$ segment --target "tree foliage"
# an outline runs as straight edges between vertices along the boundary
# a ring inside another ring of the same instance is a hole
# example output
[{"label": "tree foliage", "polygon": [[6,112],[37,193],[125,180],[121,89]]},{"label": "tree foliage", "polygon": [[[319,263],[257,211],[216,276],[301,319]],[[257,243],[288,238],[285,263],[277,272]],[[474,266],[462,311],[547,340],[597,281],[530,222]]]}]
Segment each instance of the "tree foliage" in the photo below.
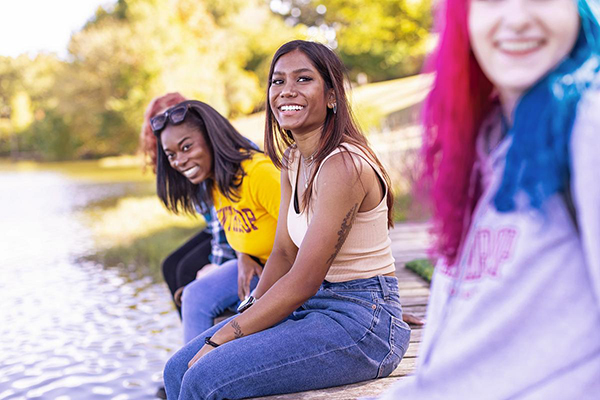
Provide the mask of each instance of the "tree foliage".
[{"label": "tree foliage", "polygon": [[334,29],[336,38],[329,41],[334,45],[353,76],[363,73],[367,74],[374,81],[386,80],[414,74],[419,72],[425,55],[428,35],[432,23],[431,12],[431,0],[381,0],[375,1],[353,0],[274,0],[285,17],[293,23],[316,27]]},{"label": "tree foliage", "polygon": [[[73,34],[68,47],[68,57],[63,60],[52,54],[41,54],[33,58],[22,56],[15,58],[0,57],[0,155],[32,155],[47,159],[85,158],[136,152],[144,108],[152,98],[165,92],[180,91],[184,96],[207,102],[229,118],[244,115],[262,109],[265,99],[268,69],[272,55],[281,44],[295,38],[309,38],[324,25],[333,36],[324,38],[338,43],[338,50],[354,76],[363,71],[376,80],[415,72],[421,59],[423,39],[429,23],[427,15],[430,0],[231,0],[117,0],[111,8],[99,8],[80,31]],[[300,19],[292,20],[272,11],[274,2],[302,8]]]},{"label": "tree foliage", "polygon": [[[69,56],[66,62],[53,58],[53,71],[41,71],[45,62],[27,59],[0,59],[0,136],[10,137],[16,132],[15,117],[23,123],[27,107],[30,113],[44,116],[40,121],[29,118],[27,126],[19,125],[19,131],[27,131],[20,148],[41,151],[44,158],[61,159],[68,157],[84,158],[135,152],[144,109],[153,97],[169,91],[179,91],[187,97],[205,101],[228,117],[247,114],[262,107],[269,59],[278,46],[295,36],[296,31],[271,12],[265,0],[119,0],[111,10],[100,8],[81,30],[73,35],[69,44]],[[47,80],[41,90],[33,85],[26,85],[17,61],[27,64],[22,70],[30,75],[28,81]],[[9,141],[0,139],[0,154],[9,152]],[[29,95],[29,104],[23,95]]]}]

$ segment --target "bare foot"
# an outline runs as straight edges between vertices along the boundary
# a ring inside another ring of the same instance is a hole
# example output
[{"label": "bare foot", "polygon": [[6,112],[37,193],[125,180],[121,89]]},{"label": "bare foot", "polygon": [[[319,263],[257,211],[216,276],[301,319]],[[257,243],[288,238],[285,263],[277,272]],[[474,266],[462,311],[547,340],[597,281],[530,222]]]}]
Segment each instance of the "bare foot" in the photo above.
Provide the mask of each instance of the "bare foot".
[{"label": "bare foot", "polygon": [[410,313],[403,313],[403,321],[409,324],[419,326],[423,326],[425,323],[425,319],[420,318]]}]

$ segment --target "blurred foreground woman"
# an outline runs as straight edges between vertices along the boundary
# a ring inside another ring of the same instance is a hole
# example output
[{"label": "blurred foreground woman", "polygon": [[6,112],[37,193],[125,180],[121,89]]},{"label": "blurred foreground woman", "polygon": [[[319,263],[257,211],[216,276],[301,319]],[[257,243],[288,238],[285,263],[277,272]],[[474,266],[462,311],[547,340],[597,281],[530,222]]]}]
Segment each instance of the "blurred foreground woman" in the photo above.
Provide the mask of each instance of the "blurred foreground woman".
[{"label": "blurred foreground woman", "polygon": [[381,399],[597,399],[600,392],[600,135],[600,33],[598,0],[448,0],[435,67],[437,76],[425,110],[425,159],[434,208],[437,253],[441,258],[434,274],[423,342],[416,375],[393,388]]}]

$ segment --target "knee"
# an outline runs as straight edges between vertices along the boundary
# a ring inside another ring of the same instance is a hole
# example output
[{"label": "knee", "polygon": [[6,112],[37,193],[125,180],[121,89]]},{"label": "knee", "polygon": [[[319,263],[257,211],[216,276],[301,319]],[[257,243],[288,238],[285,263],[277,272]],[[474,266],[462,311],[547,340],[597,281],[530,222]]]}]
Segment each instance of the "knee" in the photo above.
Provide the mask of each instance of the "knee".
[{"label": "knee", "polygon": [[174,393],[179,393],[185,373],[188,369],[188,360],[183,357],[180,350],[170,358],[167,362],[164,369],[164,379],[165,385],[169,398],[176,398],[179,396]]},{"label": "knee", "polygon": [[184,399],[205,400],[216,400],[230,397],[223,396],[222,391],[214,373],[214,369],[209,367],[206,362],[199,360],[184,374],[181,386],[180,398]]},{"label": "knee", "polygon": [[196,280],[188,284],[185,288],[182,295],[182,303],[186,303],[190,304],[193,303],[197,303],[209,300],[211,298],[207,294],[207,289],[205,284],[201,278],[200,280]]}]

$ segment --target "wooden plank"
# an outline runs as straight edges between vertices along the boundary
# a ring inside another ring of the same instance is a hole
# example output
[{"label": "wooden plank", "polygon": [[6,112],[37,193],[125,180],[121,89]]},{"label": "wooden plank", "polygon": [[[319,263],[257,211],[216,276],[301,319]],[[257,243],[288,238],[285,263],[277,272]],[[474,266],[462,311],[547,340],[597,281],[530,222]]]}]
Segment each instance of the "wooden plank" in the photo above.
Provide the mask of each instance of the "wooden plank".
[{"label": "wooden plank", "polygon": [[428,298],[430,290],[426,287],[422,287],[420,288],[416,288],[404,289],[400,291],[400,296],[401,298],[408,297],[423,297]]},{"label": "wooden plank", "polygon": [[428,286],[424,284],[419,280],[415,279],[406,279],[403,277],[397,277],[399,278],[398,285],[400,291],[421,288],[428,288]]},{"label": "wooden plank", "polygon": [[347,400],[378,396],[379,395],[401,379],[400,377],[387,377],[389,378],[378,379],[354,384],[323,389],[303,392],[256,398],[256,399],[281,400],[295,400],[299,399],[306,400]]},{"label": "wooden plank", "polygon": [[414,372],[415,368],[416,368],[417,358],[413,357],[406,357],[402,359],[400,364],[392,373],[389,377],[394,377],[405,376],[410,374]]},{"label": "wooden plank", "polygon": [[410,297],[405,297],[401,295],[400,300],[402,305],[405,306],[426,306],[428,301],[428,297],[424,296]]},{"label": "wooden plank", "polygon": [[411,333],[410,342],[420,342],[422,338],[423,329],[420,329],[412,328]]},{"label": "wooden plank", "polygon": [[404,353],[404,358],[416,358],[419,350],[420,342],[410,342],[407,350],[405,354]]}]

